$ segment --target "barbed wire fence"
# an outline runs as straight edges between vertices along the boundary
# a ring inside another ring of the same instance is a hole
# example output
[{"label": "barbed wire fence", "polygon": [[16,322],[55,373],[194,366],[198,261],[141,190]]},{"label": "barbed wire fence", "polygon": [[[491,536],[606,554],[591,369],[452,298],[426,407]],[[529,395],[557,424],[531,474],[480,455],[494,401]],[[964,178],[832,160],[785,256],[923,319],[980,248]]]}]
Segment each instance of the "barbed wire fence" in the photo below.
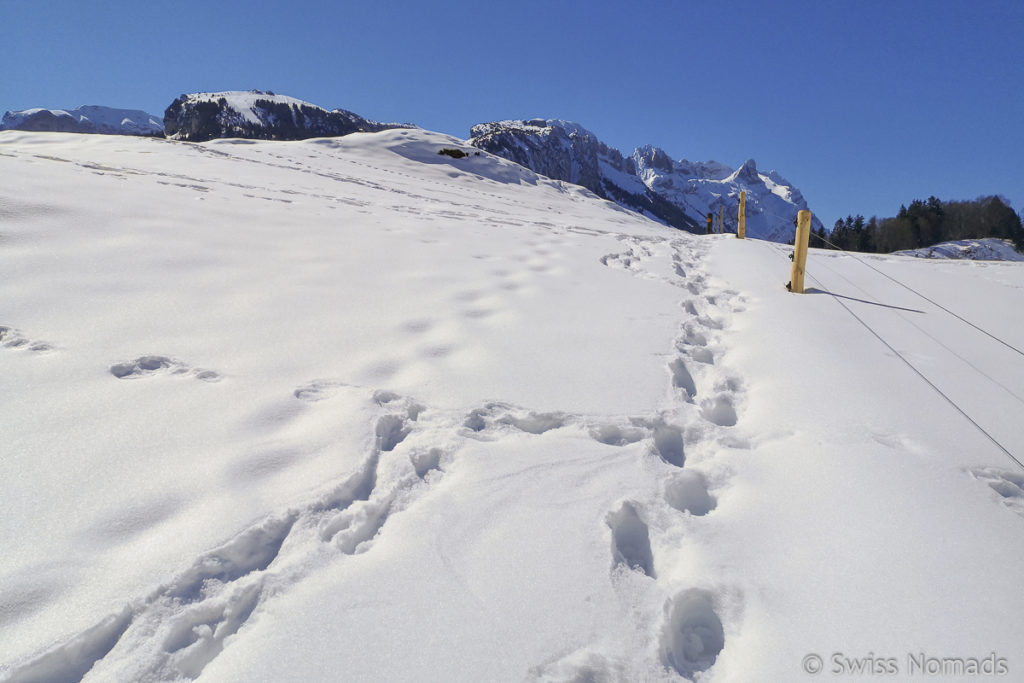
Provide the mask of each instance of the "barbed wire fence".
[{"label": "barbed wire fence", "polygon": [[[1003,454],[1024,471],[1024,463],[952,398],[918,368],[876,330],[843,301],[842,297],[829,290],[820,279],[808,271],[805,275],[812,280],[853,318],[890,351],[917,376],[976,429]],[[914,288],[875,267],[850,252],[841,249],[819,235],[818,236],[840,253],[850,257],[880,275],[920,297],[942,311],[1006,347],[1019,355],[1024,356],[1020,349],[970,321]],[[1021,397],[1007,387],[979,369],[976,365],[955,352],[952,352],[980,375],[993,382],[1009,393],[1018,401],[1024,403]],[[758,240],[783,259],[790,260],[792,255],[786,256],[777,243]],[[945,349],[950,350],[948,346],[936,339]],[[825,270],[833,271],[825,266]],[[921,328],[909,320],[916,327]]]}]

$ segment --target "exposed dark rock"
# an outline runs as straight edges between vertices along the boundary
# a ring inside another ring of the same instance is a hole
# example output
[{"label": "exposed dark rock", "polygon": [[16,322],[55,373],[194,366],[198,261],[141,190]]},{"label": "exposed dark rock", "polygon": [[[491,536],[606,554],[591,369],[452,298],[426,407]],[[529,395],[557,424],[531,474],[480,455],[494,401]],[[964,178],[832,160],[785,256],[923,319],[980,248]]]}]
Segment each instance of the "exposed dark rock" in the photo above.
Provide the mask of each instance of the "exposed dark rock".
[{"label": "exposed dark rock", "polygon": [[267,92],[235,92],[185,94],[174,100],[164,114],[165,133],[168,138],[198,142],[219,138],[237,138],[275,140],[297,140],[318,137],[341,136],[356,132],[373,132],[395,127],[412,127],[408,124],[389,124],[374,122],[346,110],[328,110],[296,99]]},{"label": "exposed dark rock", "polygon": [[[654,217],[671,226],[695,232],[701,229],[697,222],[689,217],[684,211],[648,189],[637,176],[635,161],[603,143],[587,130],[569,122],[535,119],[524,121],[506,121],[477,125],[472,128],[470,144],[515,162],[543,175],[583,186],[601,197]],[[620,179],[610,179],[605,166],[633,179],[623,184]]]},{"label": "exposed dark rock", "polygon": [[[746,236],[783,242],[792,240],[797,212],[808,207],[800,191],[773,170],[763,174],[751,159],[736,170],[717,162],[673,161],[664,150],[650,145],[637,148],[629,158],[609,147],[580,125],[561,120],[531,119],[480,124],[472,128],[470,144],[520,164],[542,175],[584,186],[599,196],[677,228],[699,233],[706,232],[706,216],[715,216],[715,231],[736,232],[740,195],[745,192]],[[811,226],[819,230],[821,222],[814,218]]]}]

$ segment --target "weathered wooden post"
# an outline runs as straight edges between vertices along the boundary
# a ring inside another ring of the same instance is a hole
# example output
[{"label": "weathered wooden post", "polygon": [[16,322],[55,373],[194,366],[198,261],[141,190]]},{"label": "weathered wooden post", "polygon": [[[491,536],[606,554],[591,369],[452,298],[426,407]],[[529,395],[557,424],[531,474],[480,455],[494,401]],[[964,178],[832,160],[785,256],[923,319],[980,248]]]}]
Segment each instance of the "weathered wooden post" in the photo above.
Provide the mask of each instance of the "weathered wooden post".
[{"label": "weathered wooden post", "polygon": [[723,235],[725,231],[724,228],[724,203],[720,207],[718,218],[718,228],[717,232]]},{"label": "weathered wooden post", "polygon": [[797,293],[804,293],[804,280],[812,213],[808,210],[801,210],[798,214],[797,225],[794,246],[793,262],[789,287],[790,291]]},{"label": "weathered wooden post", "polygon": [[711,212],[708,212],[706,220],[706,234],[712,234],[712,223],[713,217]]},{"label": "weathered wooden post", "polygon": [[737,230],[737,238],[741,239],[745,239],[745,200],[746,194],[744,190],[740,193]]}]

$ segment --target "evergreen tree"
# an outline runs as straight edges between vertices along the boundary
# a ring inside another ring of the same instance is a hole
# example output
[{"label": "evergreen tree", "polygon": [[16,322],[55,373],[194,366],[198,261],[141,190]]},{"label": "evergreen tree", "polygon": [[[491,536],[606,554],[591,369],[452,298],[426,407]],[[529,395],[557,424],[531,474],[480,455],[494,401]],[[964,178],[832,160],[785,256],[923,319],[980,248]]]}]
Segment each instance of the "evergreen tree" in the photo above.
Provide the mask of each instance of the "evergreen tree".
[{"label": "evergreen tree", "polygon": [[851,215],[836,221],[829,238],[838,248],[854,251],[887,253],[893,251],[926,247],[945,241],[994,237],[1010,240],[1019,251],[1024,251],[1024,229],[1020,215],[1011,209],[1007,200],[999,196],[982,196],[973,201],[957,201],[943,202],[933,195],[926,200],[913,200],[909,205],[902,205],[896,217],[879,219],[875,216],[866,222],[862,215]]}]

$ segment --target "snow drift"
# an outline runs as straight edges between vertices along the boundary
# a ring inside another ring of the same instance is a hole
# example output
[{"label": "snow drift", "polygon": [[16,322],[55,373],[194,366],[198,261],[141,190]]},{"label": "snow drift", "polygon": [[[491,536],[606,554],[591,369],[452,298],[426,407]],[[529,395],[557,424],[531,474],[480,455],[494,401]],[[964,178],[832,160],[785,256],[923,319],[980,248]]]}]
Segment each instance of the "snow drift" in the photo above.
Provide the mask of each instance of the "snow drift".
[{"label": "snow drift", "polygon": [[893,254],[932,259],[961,259],[995,261],[1024,261],[1024,255],[1015,250],[1010,240],[997,238],[982,238],[944,242],[920,249],[898,251]]}]

